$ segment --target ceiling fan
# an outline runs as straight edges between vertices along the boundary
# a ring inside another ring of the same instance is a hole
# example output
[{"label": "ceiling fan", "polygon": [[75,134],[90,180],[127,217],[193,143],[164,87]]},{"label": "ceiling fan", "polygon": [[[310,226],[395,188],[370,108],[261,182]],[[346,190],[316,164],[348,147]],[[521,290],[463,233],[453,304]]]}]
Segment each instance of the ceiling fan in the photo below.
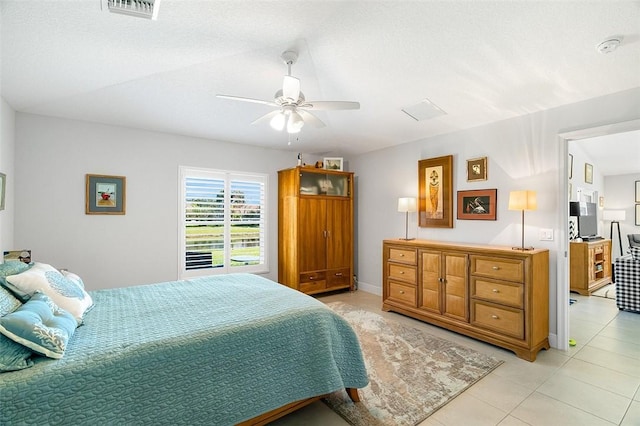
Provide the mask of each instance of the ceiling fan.
[{"label": "ceiling fan", "polygon": [[341,101],[307,101],[300,89],[300,80],[291,75],[291,67],[297,60],[299,53],[289,50],[282,53],[281,58],[288,67],[288,74],[284,76],[283,87],[276,92],[274,100],[270,101],[221,94],[215,95],[219,98],[262,104],[278,108],[279,109],[268,113],[252,122],[251,124],[256,124],[268,121],[275,130],[281,131],[286,128],[288,133],[298,133],[306,122],[317,128],[326,126],[323,122],[309,111],[316,110],[344,110],[361,108],[359,102]]}]

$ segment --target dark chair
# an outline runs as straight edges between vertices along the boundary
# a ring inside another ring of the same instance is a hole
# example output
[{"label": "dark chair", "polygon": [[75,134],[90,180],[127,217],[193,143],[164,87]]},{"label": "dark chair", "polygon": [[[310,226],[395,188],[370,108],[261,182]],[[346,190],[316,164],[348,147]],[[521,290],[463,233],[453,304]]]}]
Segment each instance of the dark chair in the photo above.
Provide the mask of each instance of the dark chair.
[{"label": "dark chair", "polygon": [[628,234],[629,246],[629,248],[634,247],[640,247],[640,234]]},{"label": "dark chair", "polygon": [[196,269],[211,268],[212,266],[212,252],[204,252],[186,251],[186,270]]}]

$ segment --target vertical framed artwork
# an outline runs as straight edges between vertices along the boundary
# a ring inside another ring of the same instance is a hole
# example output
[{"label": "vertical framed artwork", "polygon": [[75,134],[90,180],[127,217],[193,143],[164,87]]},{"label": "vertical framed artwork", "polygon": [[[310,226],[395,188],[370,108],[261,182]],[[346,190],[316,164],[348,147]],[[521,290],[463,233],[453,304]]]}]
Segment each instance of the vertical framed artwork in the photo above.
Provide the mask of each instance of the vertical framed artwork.
[{"label": "vertical framed artwork", "polygon": [[636,203],[640,203],[640,181],[635,181],[635,201]]},{"label": "vertical framed artwork", "polygon": [[453,228],[453,197],[452,193],[453,183],[453,155],[420,160],[418,165],[419,185],[419,227],[428,227]]},{"label": "vertical framed artwork", "polygon": [[497,189],[487,189],[483,190],[466,190],[457,192],[457,220],[496,220],[496,211]]},{"label": "vertical framed artwork", "polygon": [[588,163],[585,163],[585,183],[593,184],[593,165]]},{"label": "vertical framed artwork", "polygon": [[0,210],[4,210],[5,208],[5,202],[6,182],[6,176],[4,173],[0,173]]},{"label": "vertical framed artwork", "polygon": [[640,226],[640,204],[636,204],[635,207],[635,224],[636,226]]},{"label": "vertical framed artwork", "polygon": [[467,160],[467,181],[480,181],[487,180],[487,157],[478,158]]},{"label": "vertical framed artwork", "polygon": [[89,214],[124,215],[126,203],[126,178],[123,176],[114,176],[86,174],[85,214]]}]

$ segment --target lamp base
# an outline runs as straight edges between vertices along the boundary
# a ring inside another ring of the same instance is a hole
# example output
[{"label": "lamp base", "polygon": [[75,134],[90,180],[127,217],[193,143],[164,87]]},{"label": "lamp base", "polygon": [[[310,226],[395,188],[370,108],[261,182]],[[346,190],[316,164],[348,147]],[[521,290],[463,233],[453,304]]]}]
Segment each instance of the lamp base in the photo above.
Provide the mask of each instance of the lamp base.
[{"label": "lamp base", "polygon": [[530,247],[532,246],[528,247],[512,247],[513,250],[526,251],[534,250],[534,247]]},{"label": "lamp base", "polygon": [[399,240],[406,241],[416,240],[414,239],[416,238],[399,238]]}]

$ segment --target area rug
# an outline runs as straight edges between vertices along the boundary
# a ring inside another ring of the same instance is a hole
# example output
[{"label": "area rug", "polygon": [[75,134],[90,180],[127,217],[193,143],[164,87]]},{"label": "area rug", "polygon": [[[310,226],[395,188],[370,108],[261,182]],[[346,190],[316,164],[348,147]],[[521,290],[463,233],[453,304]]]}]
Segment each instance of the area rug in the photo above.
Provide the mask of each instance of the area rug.
[{"label": "area rug", "polygon": [[393,425],[416,425],[501,364],[499,360],[390,319],[385,319],[381,315],[354,307],[342,302],[332,302],[327,305],[348,321],[354,329],[360,341],[370,382],[365,388],[359,390],[361,403],[352,403],[345,391],[334,392],[324,402],[349,423],[356,426]]},{"label": "area rug", "polygon": [[604,297],[605,298],[611,299],[615,299],[616,288],[614,283],[605,286],[592,293],[592,296]]}]

